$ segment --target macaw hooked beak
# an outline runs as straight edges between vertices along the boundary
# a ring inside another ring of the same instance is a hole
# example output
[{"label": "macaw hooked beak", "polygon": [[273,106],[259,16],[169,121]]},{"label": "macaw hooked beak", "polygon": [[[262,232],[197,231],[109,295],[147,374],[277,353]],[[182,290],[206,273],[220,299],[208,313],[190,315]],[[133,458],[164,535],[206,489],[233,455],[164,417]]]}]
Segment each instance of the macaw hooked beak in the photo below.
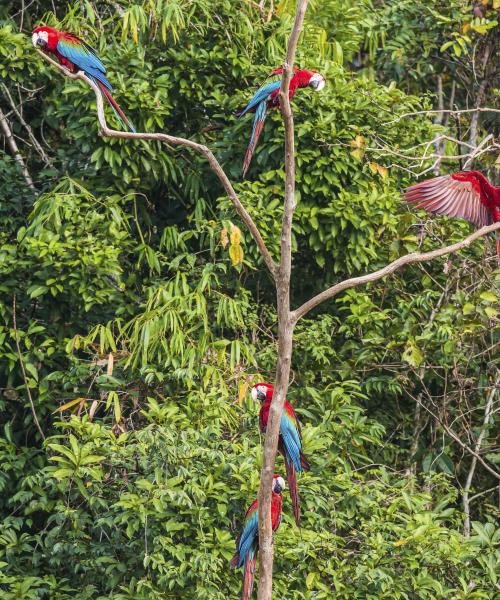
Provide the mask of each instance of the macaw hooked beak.
[{"label": "macaw hooked beak", "polygon": [[320,74],[319,73],[315,73],[311,78],[308,85],[314,89],[315,91],[319,91],[323,89],[325,85],[326,81],[324,77]]}]

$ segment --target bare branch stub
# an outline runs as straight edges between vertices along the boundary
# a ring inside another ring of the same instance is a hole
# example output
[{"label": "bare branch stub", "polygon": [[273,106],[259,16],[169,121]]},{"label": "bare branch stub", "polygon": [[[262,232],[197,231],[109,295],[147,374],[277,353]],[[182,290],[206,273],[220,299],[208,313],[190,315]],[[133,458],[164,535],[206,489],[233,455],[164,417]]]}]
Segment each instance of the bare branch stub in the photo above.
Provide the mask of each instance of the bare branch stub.
[{"label": "bare branch stub", "polygon": [[275,278],[277,269],[276,264],[269,251],[263,239],[257,226],[248,212],[240,201],[236,192],[225,172],[213,153],[207,146],[188,139],[161,133],[153,133],[121,131],[115,130],[108,127],[106,120],[102,95],[96,84],[81,71],[73,74],[42,51],[37,49],[38,53],[66,76],[74,80],[80,79],[93,89],[96,97],[97,115],[102,137],[106,137],[136,140],[148,140],[157,141],[177,146],[185,146],[205,157],[212,170],[218,178],[238,214],[247,227],[255,242],[271,275]]}]

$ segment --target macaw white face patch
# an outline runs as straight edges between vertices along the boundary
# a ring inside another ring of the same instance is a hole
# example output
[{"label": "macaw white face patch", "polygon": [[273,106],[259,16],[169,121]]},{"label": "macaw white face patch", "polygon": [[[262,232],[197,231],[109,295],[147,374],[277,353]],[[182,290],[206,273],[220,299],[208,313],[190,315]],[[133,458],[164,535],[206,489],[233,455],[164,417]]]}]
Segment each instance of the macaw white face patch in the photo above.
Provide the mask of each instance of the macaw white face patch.
[{"label": "macaw white face patch", "polygon": [[46,45],[48,42],[48,33],[44,31],[40,31],[42,32],[37,32],[32,34],[32,42],[34,47],[36,47],[39,45]]},{"label": "macaw white face patch", "polygon": [[280,486],[282,490],[285,489],[285,483],[284,479],[280,476],[276,478],[275,481]]},{"label": "macaw white face patch", "polygon": [[309,84],[315,91],[319,91],[323,89],[325,85],[326,82],[324,77],[320,74],[319,73],[315,73],[311,78],[309,82]]},{"label": "macaw white face patch", "polygon": [[256,387],[253,387],[251,391],[251,396],[252,400],[257,401],[257,395],[258,391]]}]

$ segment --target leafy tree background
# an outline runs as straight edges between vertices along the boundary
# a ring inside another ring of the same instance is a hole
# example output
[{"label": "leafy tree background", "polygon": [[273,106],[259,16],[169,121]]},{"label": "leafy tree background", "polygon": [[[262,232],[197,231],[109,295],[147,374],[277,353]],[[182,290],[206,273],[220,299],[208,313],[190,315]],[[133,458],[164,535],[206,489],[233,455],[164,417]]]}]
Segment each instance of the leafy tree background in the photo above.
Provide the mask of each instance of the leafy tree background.
[{"label": "leafy tree background", "polygon": [[[238,598],[241,574],[227,568],[244,511],[258,489],[260,447],[255,406],[246,391],[258,379],[272,380],[276,349],[273,287],[256,251],[205,161],[184,149],[98,137],[93,93],[78,82],[65,80],[33,51],[29,34],[41,22],[76,32],[95,45],[107,66],[119,102],[140,131],[165,131],[205,143],[216,152],[272,251],[278,249],[283,185],[283,129],[279,113],[270,115],[247,181],[241,181],[241,166],[251,122],[232,116],[259,82],[282,60],[295,2],[179,0],[36,2],[6,2],[0,8],[0,106],[37,190],[30,189],[4,136],[0,150],[0,274],[0,590],[3,599]],[[297,325],[290,397],[304,425],[303,436],[313,470],[300,479],[304,529],[295,528],[285,496],[285,519],[275,539],[275,594],[287,598],[494,598],[498,591],[498,480],[478,463],[466,490],[474,449],[481,434],[480,456],[493,468],[499,463],[495,449],[498,373],[497,284],[494,242],[488,239],[457,255],[426,266],[414,266],[389,279],[341,295]],[[473,18],[469,2],[322,0],[311,4],[296,63],[322,71],[328,82],[321,95],[305,90],[295,97],[298,204],[294,228],[293,300],[296,305],[341,277],[377,269],[403,253],[460,239],[469,230],[468,224],[412,214],[401,206],[399,191],[435,160],[415,161],[440,133],[476,146],[488,134],[498,135],[498,113],[474,114],[397,116],[438,106],[440,96],[453,107],[494,106],[498,99],[498,2],[488,3],[486,19]],[[440,144],[440,173],[458,169],[467,148],[447,139]],[[481,155],[473,164],[498,180],[498,160],[494,150]],[[46,441],[42,440],[33,420],[28,388]],[[463,512],[464,492],[470,500],[470,533]],[[492,412],[484,428],[487,402]]]}]

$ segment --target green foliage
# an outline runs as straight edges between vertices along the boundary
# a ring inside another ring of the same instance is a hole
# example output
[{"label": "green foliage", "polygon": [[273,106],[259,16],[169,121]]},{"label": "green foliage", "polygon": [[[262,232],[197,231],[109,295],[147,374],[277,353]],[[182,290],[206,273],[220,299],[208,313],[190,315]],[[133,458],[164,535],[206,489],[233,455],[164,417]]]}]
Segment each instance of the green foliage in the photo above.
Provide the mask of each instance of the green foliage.
[{"label": "green foliage", "polygon": [[[247,392],[253,381],[273,379],[276,356],[274,290],[255,247],[204,160],[184,149],[98,137],[93,93],[80,83],[64,78],[34,52],[26,32],[41,22],[71,29],[98,48],[121,106],[140,130],[170,132],[211,146],[275,256],[279,251],[283,182],[283,128],[278,110],[270,114],[246,181],[241,181],[241,166],[252,119],[232,116],[271,69],[282,63],[295,2],[255,3],[247,1],[163,0],[65,3],[36,0],[20,13],[16,2],[0,7],[0,104],[39,192],[34,198],[7,146],[2,148],[0,216],[0,597],[75,600],[238,597],[241,574],[228,568],[244,512],[257,492],[261,452],[255,405]],[[275,594],[285,598],[495,598],[498,562],[496,482],[478,463],[471,487],[472,535],[463,537],[463,491],[472,457],[446,433],[445,424],[471,447],[479,440],[488,395],[497,378],[498,273],[491,239],[459,254],[340,295],[296,325],[290,398],[300,416],[305,448],[313,469],[299,478],[304,529],[295,528],[286,491],[284,522],[276,535]],[[414,179],[412,169],[432,166],[422,153],[439,131],[459,135],[425,116],[401,116],[432,106],[435,74],[441,74],[446,94],[454,84],[459,105],[471,93],[470,64],[474,44],[481,52],[497,30],[493,13],[477,24],[463,2],[312,1],[296,63],[324,72],[328,84],[320,95],[303,89],[293,98],[297,153],[297,207],[294,224],[293,306],[344,277],[374,270],[405,253],[461,239],[470,229],[465,223],[417,216],[401,208],[400,189]],[[481,457],[494,466],[495,410],[483,436]],[[13,111],[6,90],[22,103],[22,122]],[[47,439],[43,443],[35,427],[30,398]],[[242,238],[228,245],[226,238],[240,226]],[[482,154],[477,166],[489,169],[493,157]],[[492,121],[484,115],[478,129],[485,134]],[[450,141],[444,155],[457,153]],[[44,151],[31,143],[30,131]],[[468,127],[469,115],[457,124]]]}]

